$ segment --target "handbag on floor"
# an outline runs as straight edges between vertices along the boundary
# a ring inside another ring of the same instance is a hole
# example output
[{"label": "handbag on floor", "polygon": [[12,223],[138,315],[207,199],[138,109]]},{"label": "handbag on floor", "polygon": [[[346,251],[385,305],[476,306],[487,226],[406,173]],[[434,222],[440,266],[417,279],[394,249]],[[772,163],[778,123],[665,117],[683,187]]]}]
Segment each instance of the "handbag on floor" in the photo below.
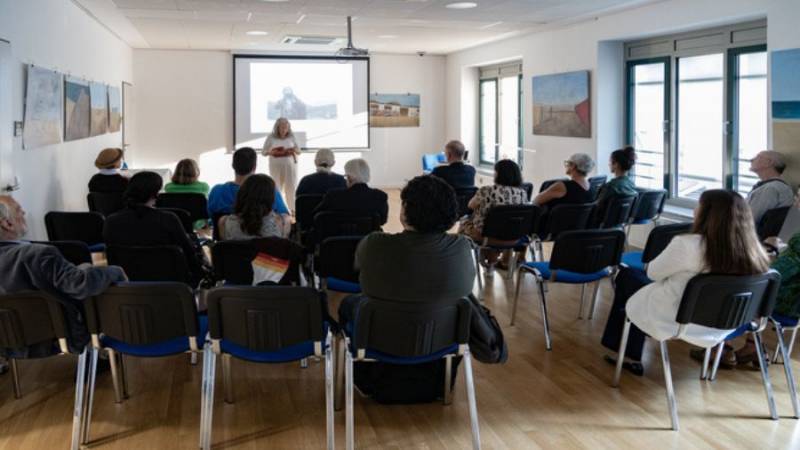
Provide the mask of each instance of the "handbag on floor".
[{"label": "handbag on floor", "polygon": [[471,318],[470,337],[469,342],[470,352],[475,359],[483,363],[490,364],[504,363],[508,357],[508,350],[504,338],[503,333],[496,319],[492,314],[490,310],[480,303],[477,298],[470,294],[469,299],[472,307],[471,314]]}]

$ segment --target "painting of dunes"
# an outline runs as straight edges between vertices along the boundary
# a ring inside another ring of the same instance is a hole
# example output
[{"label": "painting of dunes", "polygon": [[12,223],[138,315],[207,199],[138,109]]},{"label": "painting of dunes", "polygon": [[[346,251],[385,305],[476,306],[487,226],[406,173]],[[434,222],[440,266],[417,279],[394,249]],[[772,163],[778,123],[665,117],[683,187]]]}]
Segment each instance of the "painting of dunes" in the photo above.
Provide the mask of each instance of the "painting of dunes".
[{"label": "painting of dunes", "polygon": [[83,80],[70,77],[66,77],[64,85],[64,109],[65,141],[70,141],[89,137],[90,133],[90,92],[89,83]]},{"label": "painting of dunes", "polygon": [[25,103],[23,137],[23,148],[30,149],[61,142],[62,133],[61,106],[63,81],[60,73],[31,65],[28,66]]},{"label": "painting of dunes", "polygon": [[90,103],[91,107],[90,118],[90,135],[95,136],[105,134],[108,129],[108,96],[106,84],[92,82],[90,85]]},{"label": "painting of dunes", "polygon": [[572,72],[533,77],[532,82],[533,104],[533,133],[538,135],[591,138],[591,105],[589,85],[589,71]]},{"label": "painting of dunes", "polygon": [[119,87],[110,86],[108,87],[109,117],[109,132],[113,133],[121,130],[122,111],[121,92]]},{"label": "painting of dunes", "polygon": [[370,123],[370,127],[420,127],[420,94],[376,94],[369,95]]}]

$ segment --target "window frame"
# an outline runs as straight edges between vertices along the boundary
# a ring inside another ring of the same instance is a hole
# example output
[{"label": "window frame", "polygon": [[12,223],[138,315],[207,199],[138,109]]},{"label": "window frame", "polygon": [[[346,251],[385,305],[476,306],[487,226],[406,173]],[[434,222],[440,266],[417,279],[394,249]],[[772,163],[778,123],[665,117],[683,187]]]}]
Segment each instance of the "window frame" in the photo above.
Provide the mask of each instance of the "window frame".
[{"label": "window frame", "polygon": [[[496,76],[495,78],[485,78],[479,80],[478,113],[478,119],[479,123],[478,132],[478,140],[479,146],[478,157],[480,166],[491,167],[494,163],[488,160],[484,159],[484,152],[483,131],[484,127],[483,110],[483,96],[484,84],[489,83],[494,83],[495,87],[495,120],[494,122],[495,136],[497,136],[497,132],[499,128],[499,98],[498,94],[499,84],[499,80]],[[496,145],[494,151],[496,161],[498,153]]]}]

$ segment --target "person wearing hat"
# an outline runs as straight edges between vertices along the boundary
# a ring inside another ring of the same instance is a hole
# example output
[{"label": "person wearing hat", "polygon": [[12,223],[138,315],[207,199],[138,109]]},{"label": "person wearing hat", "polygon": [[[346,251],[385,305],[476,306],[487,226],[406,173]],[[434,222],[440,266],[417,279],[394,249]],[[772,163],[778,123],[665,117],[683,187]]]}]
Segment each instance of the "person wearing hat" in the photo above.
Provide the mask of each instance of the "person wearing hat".
[{"label": "person wearing hat", "polygon": [[328,191],[336,189],[347,189],[346,181],[343,175],[332,172],[332,168],[335,163],[334,153],[329,149],[323,148],[318,151],[315,156],[316,173],[307,175],[301,179],[296,192],[297,196],[310,194],[325,195]]},{"label": "person wearing hat", "polygon": [[549,210],[560,204],[572,204],[591,203],[593,198],[587,176],[595,168],[595,163],[589,155],[582,153],[578,153],[571,155],[568,159],[564,161],[565,173],[570,177],[569,180],[559,181],[553,184],[543,192],[540,193],[534,198],[533,203],[539,206],[547,206]]},{"label": "person wearing hat", "polygon": [[99,169],[99,173],[95,174],[90,180],[88,187],[90,192],[107,193],[120,193],[124,192],[128,185],[128,179],[120,174],[124,154],[122,149],[117,148],[106,148],[99,153],[95,161],[95,166]]}]

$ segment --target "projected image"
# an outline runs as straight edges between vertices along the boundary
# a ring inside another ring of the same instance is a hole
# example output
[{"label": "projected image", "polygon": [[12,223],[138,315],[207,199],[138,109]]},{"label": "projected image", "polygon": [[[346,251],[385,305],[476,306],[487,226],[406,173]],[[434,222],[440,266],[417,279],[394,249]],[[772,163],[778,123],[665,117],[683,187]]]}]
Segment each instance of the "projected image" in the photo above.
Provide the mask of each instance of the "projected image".
[{"label": "projected image", "polygon": [[300,99],[294,92],[293,88],[288,86],[283,88],[283,94],[279,101],[269,102],[267,115],[270,120],[276,120],[282,117],[292,120],[318,119],[333,120],[337,118],[337,106],[334,102],[321,105],[308,104]]}]

